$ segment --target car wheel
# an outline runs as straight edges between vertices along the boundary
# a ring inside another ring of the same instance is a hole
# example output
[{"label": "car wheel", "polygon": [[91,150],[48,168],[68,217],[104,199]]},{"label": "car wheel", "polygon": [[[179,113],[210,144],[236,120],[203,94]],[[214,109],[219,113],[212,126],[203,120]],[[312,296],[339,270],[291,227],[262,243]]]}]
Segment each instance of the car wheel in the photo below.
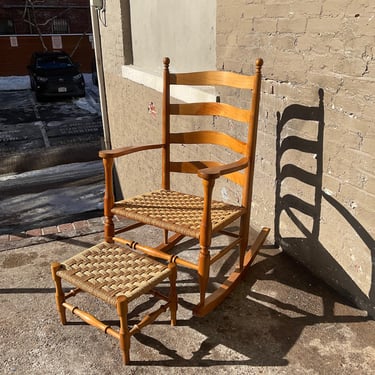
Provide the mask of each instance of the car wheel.
[{"label": "car wheel", "polygon": [[30,86],[32,91],[35,91],[35,84],[34,80],[30,77]]},{"label": "car wheel", "polygon": [[36,100],[39,102],[43,102],[44,100],[43,94],[42,96],[40,93],[36,93]]}]

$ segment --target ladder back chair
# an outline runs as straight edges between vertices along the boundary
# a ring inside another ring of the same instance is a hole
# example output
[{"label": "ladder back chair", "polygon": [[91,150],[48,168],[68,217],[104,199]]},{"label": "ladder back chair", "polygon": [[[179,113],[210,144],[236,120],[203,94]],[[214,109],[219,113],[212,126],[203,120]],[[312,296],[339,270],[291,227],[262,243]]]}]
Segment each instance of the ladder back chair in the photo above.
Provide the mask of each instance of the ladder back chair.
[{"label": "ladder back chair", "polygon": [[[138,249],[152,256],[171,251],[178,242],[186,236],[198,239],[201,248],[194,262],[178,257],[174,258],[175,264],[195,270],[198,276],[200,298],[193,311],[196,316],[204,316],[215,308],[234,288],[251,264],[255,256],[269,234],[269,228],[262,228],[252,246],[248,245],[257,130],[260,96],[262,59],[256,60],[255,74],[251,76],[225,71],[214,71],[183,73],[170,73],[169,68],[170,58],[164,58],[162,109],[162,143],[127,147],[111,150],[102,150],[99,154],[103,161],[105,173],[104,222],[105,240],[109,242],[130,243],[119,234],[141,225],[152,225],[164,230],[164,242],[154,248],[138,244]],[[162,154],[162,182],[160,190],[118,201],[114,199],[112,174],[114,159],[129,154],[159,148]],[[232,104],[221,102],[177,103],[171,99],[170,91],[172,86],[223,86],[233,90],[246,90],[250,97],[247,108],[236,107]],[[246,128],[244,140],[214,129],[171,132],[172,122],[176,116],[210,116],[215,119],[220,117]],[[239,155],[234,161],[226,164],[215,160],[201,160],[173,161],[171,148],[177,144],[190,145],[212,145],[230,150]],[[231,250],[238,252],[238,265],[222,285],[210,295],[206,296],[211,266]],[[222,177],[227,178],[241,187],[242,201],[237,205],[230,204],[213,199],[213,191],[216,180]],[[171,173],[185,173],[197,175],[202,183],[202,191],[196,195],[187,194],[171,189]],[[227,235],[232,241],[218,253],[211,255],[210,248],[212,237],[218,234]],[[137,222],[124,228],[114,228],[113,215],[133,220]],[[231,224],[239,219],[239,228],[237,234],[225,229]]]}]

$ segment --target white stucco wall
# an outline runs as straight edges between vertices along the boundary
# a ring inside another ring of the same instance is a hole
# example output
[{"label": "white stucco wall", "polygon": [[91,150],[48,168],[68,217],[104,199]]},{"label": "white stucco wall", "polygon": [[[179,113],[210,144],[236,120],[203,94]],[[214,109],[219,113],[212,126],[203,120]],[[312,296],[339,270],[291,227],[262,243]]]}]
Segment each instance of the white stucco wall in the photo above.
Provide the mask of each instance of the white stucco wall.
[{"label": "white stucco wall", "polygon": [[173,0],[130,0],[130,10],[133,56],[134,65],[153,71],[160,69],[162,60],[164,56],[170,57],[175,71],[216,69],[216,0],[181,0],[177,1]]}]

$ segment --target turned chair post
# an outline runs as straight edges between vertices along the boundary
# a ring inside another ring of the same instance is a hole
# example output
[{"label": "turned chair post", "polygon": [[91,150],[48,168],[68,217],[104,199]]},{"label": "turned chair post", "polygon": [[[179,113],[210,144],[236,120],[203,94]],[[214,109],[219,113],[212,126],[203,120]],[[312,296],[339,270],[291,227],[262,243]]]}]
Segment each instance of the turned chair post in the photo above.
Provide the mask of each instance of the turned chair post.
[{"label": "turned chair post", "polygon": [[66,312],[65,308],[63,305],[64,301],[65,303],[65,298],[64,293],[62,288],[61,279],[56,273],[60,267],[60,263],[56,262],[55,262],[51,264],[51,268],[53,280],[55,285],[56,292],[55,293],[55,297],[57,310],[59,314],[61,322],[64,326],[67,322],[66,317]]},{"label": "turned chair post", "polygon": [[128,302],[126,296],[121,296],[117,298],[117,312],[119,317],[120,323],[119,338],[120,348],[122,352],[123,361],[127,365],[130,361],[130,342],[131,336],[129,332],[127,320],[128,308]]},{"label": "turned chair post", "polygon": [[170,303],[169,307],[171,316],[171,325],[174,326],[176,325],[177,313],[178,302],[176,285],[177,277],[177,268],[175,263],[170,263],[169,262],[168,267],[172,271],[169,277],[170,285],[169,299]]},{"label": "turned chair post", "polygon": [[250,223],[249,222],[249,215],[242,215],[240,221],[240,232],[241,239],[239,251],[239,270],[242,270],[244,266],[244,260],[246,252],[248,249],[249,228]]},{"label": "turned chair post", "polygon": [[214,179],[202,180],[204,192],[204,203],[202,216],[202,220],[200,232],[200,250],[198,262],[198,272],[200,295],[200,301],[197,307],[198,308],[204,304],[206,291],[208,285],[210,269],[210,254],[209,249],[211,242],[212,223],[211,222],[211,209],[212,195],[215,182]]},{"label": "turned chair post", "polygon": [[162,163],[162,187],[165,189],[170,189],[170,119],[169,115],[170,107],[170,100],[169,102],[170,94],[170,76],[169,67],[170,59],[166,57],[163,60],[164,67],[163,68],[163,90],[164,94],[162,98]]},{"label": "turned chair post", "polygon": [[110,243],[113,242],[113,238],[115,230],[113,220],[113,215],[111,209],[114,203],[113,180],[113,158],[103,158],[104,171],[105,179],[105,184],[104,207],[104,215],[105,219],[104,226],[104,240]]}]

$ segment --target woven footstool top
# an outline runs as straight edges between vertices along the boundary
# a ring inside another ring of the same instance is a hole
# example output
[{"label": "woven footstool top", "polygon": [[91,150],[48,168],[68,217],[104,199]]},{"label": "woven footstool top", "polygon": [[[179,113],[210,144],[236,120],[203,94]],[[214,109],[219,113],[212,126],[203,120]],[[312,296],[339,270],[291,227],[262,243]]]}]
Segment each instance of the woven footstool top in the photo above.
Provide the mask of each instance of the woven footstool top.
[{"label": "woven footstool top", "polygon": [[80,253],[61,263],[61,268],[57,271],[57,275],[68,282],[86,292],[90,293],[108,303],[115,305],[117,297],[124,295],[130,301],[141,295],[146,293],[170,275],[171,271],[167,266],[143,255],[126,248],[121,247],[113,243],[102,242]]}]

